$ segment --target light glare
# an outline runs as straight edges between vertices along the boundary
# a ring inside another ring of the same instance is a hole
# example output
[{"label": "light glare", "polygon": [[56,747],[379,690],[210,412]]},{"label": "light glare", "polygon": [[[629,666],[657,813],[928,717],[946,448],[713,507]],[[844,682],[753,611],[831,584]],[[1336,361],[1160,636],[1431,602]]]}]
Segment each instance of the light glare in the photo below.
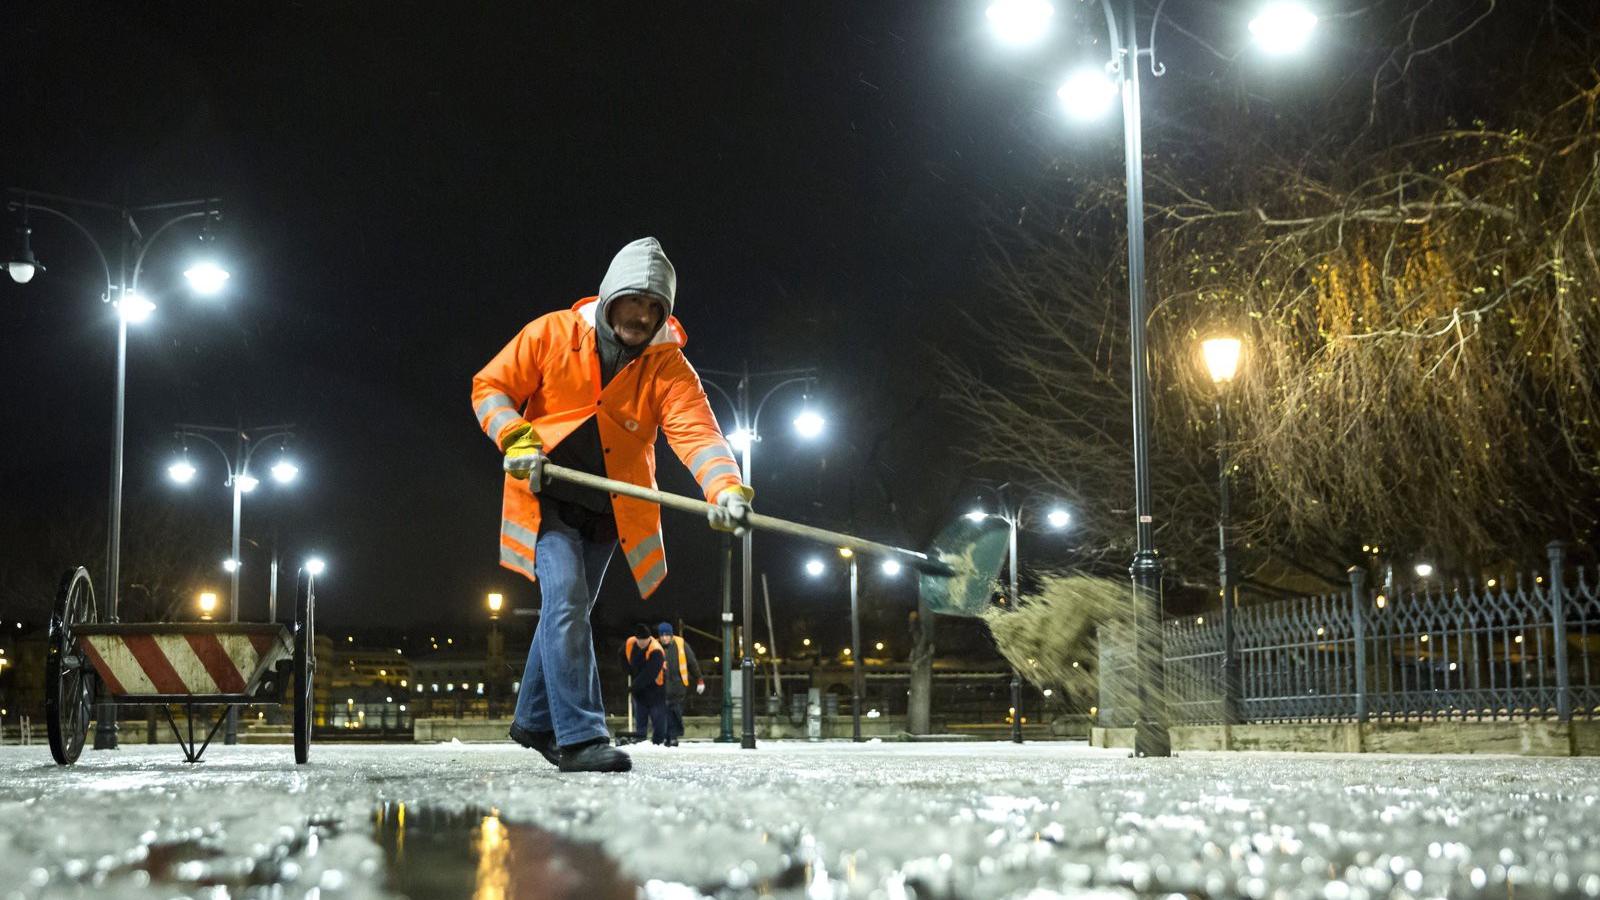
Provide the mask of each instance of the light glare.
[{"label": "light glare", "polygon": [[225,571],[231,573],[237,571],[239,567],[238,561],[232,558],[228,558],[223,561],[222,566]]},{"label": "light glare", "polygon": [[807,574],[813,577],[819,577],[825,572],[826,568],[824,563],[819,559],[812,558],[805,563],[804,567]]},{"label": "light glare", "polygon": [[1433,574],[1434,568],[1430,563],[1419,563],[1414,566],[1414,570],[1417,576],[1423,578],[1427,578]]},{"label": "light glare", "polygon": [[1003,42],[1012,45],[1024,45],[1037,42],[1047,31],[1054,12],[1053,6],[1046,0],[996,0],[987,7],[985,15],[995,36]]},{"label": "light glare", "polygon": [[325,562],[322,558],[313,556],[307,559],[305,563],[305,569],[307,573],[313,576],[321,576],[327,568]]},{"label": "light glare", "polygon": [[1050,510],[1047,515],[1048,524],[1053,528],[1059,529],[1067,526],[1071,519],[1070,515],[1067,511],[1058,508]]},{"label": "light glare", "polygon": [[297,477],[299,470],[292,462],[286,459],[281,459],[272,466],[270,471],[274,479],[283,485],[291,482]]},{"label": "light glare", "polygon": [[988,516],[984,511],[975,509],[965,514],[963,517],[972,522],[976,523],[984,521]]},{"label": "light glare", "polygon": [[753,434],[748,430],[742,427],[736,429],[726,436],[730,445],[736,450],[742,453],[748,450],[753,441]]},{"label": "light glare", "polygon": [[198,294],[204,296],[213,296],[221,292],[230,277],[230,273],[212,261],[206,260],[197,263],[184,271],[184,275],[193,290]]},{"label": "light glare", "polygon": [[1236,375],[1242,351],[1242,342],[1237,338],[1226,336],[1219,336],[1206,339],[1202,343],[1202,352],[1205,364],[1213,382],[1219,384],[1231,381]]},{"label": "light glare", "polygon": [[800,437],[807,439],[812,439],[820,436],[825,427],[826,421],[821,415],[807,408],[795,418],[793,424]]},{"label": "light glare", "polygon": [[887,559],[882,562],[881,567],[883,574],[891,577],[899,575],[903,569],[902,564],[897,560],[891,559]]},{"label": "light glare", "polygon": [[244,474],[237,477],[237,482],[239,489],[242,493],[251,493],[259,484],[259,480],[252,475]]},{"label": "light glare", "polygon": [[124,321],[131,324],[138,324],[147,321],[156,309],[156,305],[142,294],[128,293],[121,298],[117,305],[119,314]]},{"label": "light glare", "polygon": [[1249,29],[1257,44],[1262,50],[1270,54],[1281,55],[1297,52],[1305,47],[1319,18],[1302,4],[1297,2],[1275,2],[1267,5],[1249,24]]},{"label": "light glare", "polygon": [[178,484],[186,484],[193,480],[197,470],[187,459],[181,459],[170,465],[168,469],[169,477]]},{"label": "light glare", "polygon": [[1110,108],[1118,92],[1117,84],[1099,67],[1090,66],[1078,70],[1071,74],[1056,93],[1068,115],[1083,122],[1103,117]]}]

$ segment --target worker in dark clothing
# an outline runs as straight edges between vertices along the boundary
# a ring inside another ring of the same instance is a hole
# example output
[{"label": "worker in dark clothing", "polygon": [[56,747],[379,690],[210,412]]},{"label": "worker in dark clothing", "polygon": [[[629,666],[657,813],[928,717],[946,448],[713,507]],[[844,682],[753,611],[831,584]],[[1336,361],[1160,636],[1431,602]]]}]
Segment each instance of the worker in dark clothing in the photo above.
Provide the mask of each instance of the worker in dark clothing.
[{"label": "worker in dark clothing", "polygon": [[662,646],[649,632],[648,627],[640,626],[636,635],[628,638],[623,649],[626,670],[630,680],[630,694],[634,716],[634,729],[627,742],[640,742],[648,735],[654,744],[663,744],[668,733],[665,705],[665,656]]},{"label": "worker in dark clothing", "polygon": [[687,691],[692,679],[697,694],[704,694],[705,686],[699,663],[692,649],[681,636],[675,636],[671,624],[664,621],[658,625],[658,641],[664,650],[665,662],[664,684],[665,692],[666,746],[675,747],[685,731],[683,717]]}]

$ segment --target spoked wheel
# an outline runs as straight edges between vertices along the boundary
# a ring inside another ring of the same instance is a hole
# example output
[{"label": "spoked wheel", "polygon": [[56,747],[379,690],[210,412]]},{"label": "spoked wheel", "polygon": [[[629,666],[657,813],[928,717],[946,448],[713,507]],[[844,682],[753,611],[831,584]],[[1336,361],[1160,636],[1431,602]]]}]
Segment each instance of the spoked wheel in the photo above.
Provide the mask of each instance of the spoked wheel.
[{"label": "spoked wheel", "polygon": [[95,622],[97,617],[91,581],[86,569],[81,567],[67,572],[62,579],[49,629],[46,663],[45,708],[48,739],[52,755],[58,764],[69,765],[77,760],[82,751],[89,724],[97,679],[83,652],[75,632],[78,626]]},{"label": "spoked wheel", "polygon": [[305,764],[308,760],[312,727],[313,677],[315,668],[314,649],[314,578],[308,573],[302,570],[297,582],[296,615],[293,638],[294,691],[293,704],[293,726],[296,764]]}]

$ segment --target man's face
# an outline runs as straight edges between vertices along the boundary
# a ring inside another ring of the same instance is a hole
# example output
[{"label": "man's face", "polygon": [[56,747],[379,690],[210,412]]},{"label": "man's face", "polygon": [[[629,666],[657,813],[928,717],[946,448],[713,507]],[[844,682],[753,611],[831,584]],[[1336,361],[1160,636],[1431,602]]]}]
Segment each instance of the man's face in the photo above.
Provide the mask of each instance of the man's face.
[{"label": "man's face", "polygon": [[665,316],[664,307],[657,298],[639,294],[629,294],[615,298],[608,306],[608,321],[620,341],[630,347],[638,347],[649,341],[661,327]]}]

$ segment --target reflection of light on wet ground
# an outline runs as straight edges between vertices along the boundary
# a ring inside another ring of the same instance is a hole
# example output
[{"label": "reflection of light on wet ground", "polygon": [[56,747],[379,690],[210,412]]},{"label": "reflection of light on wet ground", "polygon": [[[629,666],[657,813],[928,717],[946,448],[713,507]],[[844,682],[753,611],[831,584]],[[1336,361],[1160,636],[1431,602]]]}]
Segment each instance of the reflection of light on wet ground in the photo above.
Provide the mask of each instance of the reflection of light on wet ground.
[{"label": "reflection of light on wet ground", "polygon": [[505,900],[510,879],[510,845],[505,827],[495,813],[482,818],[478,830],[478,837],[475,843],[475,851],[478,857],[477,874],[474,896],[475,900]]},{"label": "reflection of light on wet ground", "polygon": [[435,807],[406,807],[398,803],[381,805],[374,811],[374,838],[383,848],[388,859],[387,886],[415,900],[470,897],[474,900],[508,900],[531,897],[553,900],[634,900],[640,890],[598,846],[569,840],[537,827],[503,819],[498,810],[469,809],[453,811]]}]

